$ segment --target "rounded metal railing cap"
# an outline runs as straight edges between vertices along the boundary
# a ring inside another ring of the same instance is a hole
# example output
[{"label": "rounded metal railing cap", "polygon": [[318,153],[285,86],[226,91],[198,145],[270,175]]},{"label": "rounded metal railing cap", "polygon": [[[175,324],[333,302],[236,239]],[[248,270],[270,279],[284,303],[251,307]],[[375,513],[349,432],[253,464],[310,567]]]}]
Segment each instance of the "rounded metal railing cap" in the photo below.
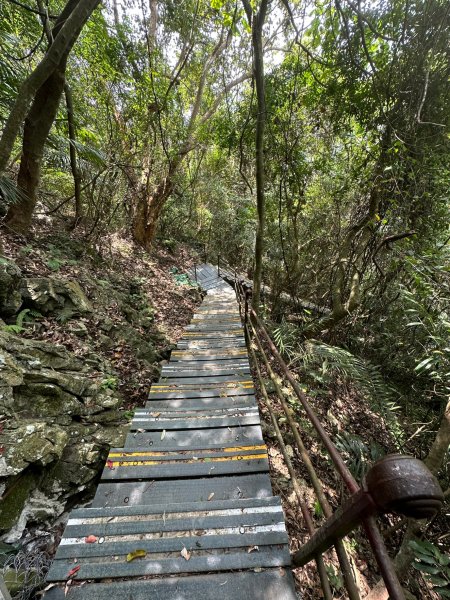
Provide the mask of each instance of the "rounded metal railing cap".
[{"label": "rounded metal railing cap", "polygon": [[374,464],[366,475],[366,487],[378,507],[385,512],[394,512],[407,517],[419,519],[433,517],[440,509],[444,500],[444,496],[438,481],[423,462],[411,456],[396,454],[392,454],[384,457]]}]

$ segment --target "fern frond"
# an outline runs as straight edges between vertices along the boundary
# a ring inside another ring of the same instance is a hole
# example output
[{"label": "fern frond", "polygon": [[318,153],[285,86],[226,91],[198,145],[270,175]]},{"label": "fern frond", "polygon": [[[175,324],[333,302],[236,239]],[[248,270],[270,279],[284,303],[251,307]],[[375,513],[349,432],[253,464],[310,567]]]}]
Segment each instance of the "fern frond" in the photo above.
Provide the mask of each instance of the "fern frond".
[{"label": "fern frond", "polygon": [[290,360],[294,355],[298,343],[298,328],[294,326],[290,323],[283,320],[280,325],[272,330],[272,335],[275,343],[281,354],[287,356]]},{"label": "fern frond", "polygon": [[16,326],[20,328],[21,331],[23,328],[24,319],[25,319],[27,315],[30,311],[30,309],[22,309],[24,310],[20,311],[17,317],[16,322]]},{"label": "fern frond", "polygon": [[355,355],[345,349],[312,340],[305,345],[302,357],[305,367],[310,368],[313,373],[315,369],[320,368],[321,372],[317,378],[322,381],[328,376],[337,374],[354,385],[358,390],[370,403],[373,408],[384,417],[392,433],[399,443],[402,438],[402,430],[397,417],[399,393],[394,387],[388,384],[382,375],[379,367],[370,362]]}]

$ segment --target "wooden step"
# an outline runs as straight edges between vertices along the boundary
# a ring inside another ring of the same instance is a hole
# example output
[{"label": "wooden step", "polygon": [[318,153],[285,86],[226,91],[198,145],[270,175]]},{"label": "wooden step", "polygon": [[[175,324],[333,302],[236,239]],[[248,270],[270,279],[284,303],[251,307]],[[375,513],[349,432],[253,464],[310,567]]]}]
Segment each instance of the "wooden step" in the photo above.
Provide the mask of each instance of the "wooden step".
[{"label": "wooden step", "polygon": [[[209,574],[194,574],[188,577],[171,576],[167,577],[147,578],[143,580],[114,581],[114,583],[91,583],[79,578],[74,582],[70,588],[68,596],[70,600],[225,600],[239,599],[252,600],[298,600],[294,587],[292,574],[288,569],[280,568],[270,568],[260,572],[248,571],[238,571]],[[45,593],[46,600],[66,600],[65,585],[61,584],[54,587]]]},{"label": "wooden step", "polygon": [[115,481],[127,479],[153,479],[195,477],[202,476],[206,477],[233,474],[268,472],[268,459],[265,445],[260,443],[214,448],[206,446],[194,448],[169,450],[156,447],[152,448],[111,449],[102,474],[102,481]]}]

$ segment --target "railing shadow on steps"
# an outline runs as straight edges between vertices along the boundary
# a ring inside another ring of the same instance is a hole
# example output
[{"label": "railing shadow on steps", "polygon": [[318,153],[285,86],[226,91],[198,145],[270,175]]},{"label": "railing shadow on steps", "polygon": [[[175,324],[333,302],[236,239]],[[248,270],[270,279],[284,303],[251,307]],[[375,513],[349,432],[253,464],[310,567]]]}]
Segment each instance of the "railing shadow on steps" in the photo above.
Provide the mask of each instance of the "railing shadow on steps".
[{"label": "railing shadow on steps", "polygon": [[[334,547],[341,568],[344,584],[350,600],[359,600],[361,596],[354,576],[350,560],[344,545],[343,538],[359,526],[363,527],[381,575],[391,600],[405,600],[405,596],[377,524],[375,516],[390,513],[413,519],[425,519],[434,517],[442,506],[444,498],[439,484],[423,462],[413,457],[397,454],[388,455],[376,462],[369,470],[361,484],[357,483],[300,387],[298,382],[287,366],[257,314],[250,306],[251,291],[245,281],[239,280],[235,274],[234,281],[241,317],[243,321],[248,349],[256,372],[263,401],[270,415],[276,437],[285,461],[309,537],[308,541],[292,556],[293,568],[304,566],[312,560],[316,562],[325,600],[332,600],[333,595],[323,557],[325,552]],[[287,402],[278,376],[273,369],[268,354],[276,364],[278,373],[282,373],[283,385],[289,384],[332,461],[334,468],[347,490],[348,496],[337,510],[333,510],[325,495],[323,486],[303,441],[299,425]],[[272,383],[276,394],[280,402],[300,456],[307,471],[318,502],[326,520],[319,528],[315,527],[313,517],[296,474],[275,414],[272,408],[256,354],[255,347]]]}]

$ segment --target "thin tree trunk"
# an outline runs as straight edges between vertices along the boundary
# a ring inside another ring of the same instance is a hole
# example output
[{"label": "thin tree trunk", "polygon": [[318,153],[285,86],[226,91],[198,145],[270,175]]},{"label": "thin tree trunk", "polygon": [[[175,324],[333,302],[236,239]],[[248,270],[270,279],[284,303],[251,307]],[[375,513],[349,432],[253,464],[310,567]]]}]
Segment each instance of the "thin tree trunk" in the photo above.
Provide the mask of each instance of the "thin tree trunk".
[{"label": "thin tree trunk", "polygon": [[26,116],[29,106],[40,87],[59,66],[63,58],[72,48],[81,30],[93,11],[101,0],[79,0],[76,7],[65,21],[46,54],[38,65],[22,83],[11,111],[6,122],[0,142],[0,175],[4,172],[7,167],[15,141]]},{"label": "thin tree trunk", "polygon": [[158,19],[158,0],[149,0],[149,5],[150,13],[148,34],[149,38],[149,52],[151,52],[155,49],[156,45],[156,39]]},{"label": "thin tree trunk", "polygon": [[255,138],[256,178],[257,217],[258,217],[255,245],[255,266],[253,282],[252,307],[257,312],[259,311],[262,277],[262,262],[264,246],[265,214],[265,191],[264,134],[266,119],[265,84],[262,36],[262,32],[268,5],[268,0],[262,0],[258,12],[252,17],[252,9],[249,0],[242,0],[249,21],[252,25],[253,65],[253,73],[255,81],[257,97],[257,114]]},{"label": "thin tree trunk", "polygon": [[82,217],[81,186],[81,176],[78,168],[77,159],[77,154],[75,145],[76,139],[76,131],[74,117],[73,100],[70,87],[66,82],[64,89],[67,111],[68,132],[70,145],[69,149],[70,155],[70,161],[74,184],[75,212],[75,216],[72,228],[74,229],[79,223]]}]

